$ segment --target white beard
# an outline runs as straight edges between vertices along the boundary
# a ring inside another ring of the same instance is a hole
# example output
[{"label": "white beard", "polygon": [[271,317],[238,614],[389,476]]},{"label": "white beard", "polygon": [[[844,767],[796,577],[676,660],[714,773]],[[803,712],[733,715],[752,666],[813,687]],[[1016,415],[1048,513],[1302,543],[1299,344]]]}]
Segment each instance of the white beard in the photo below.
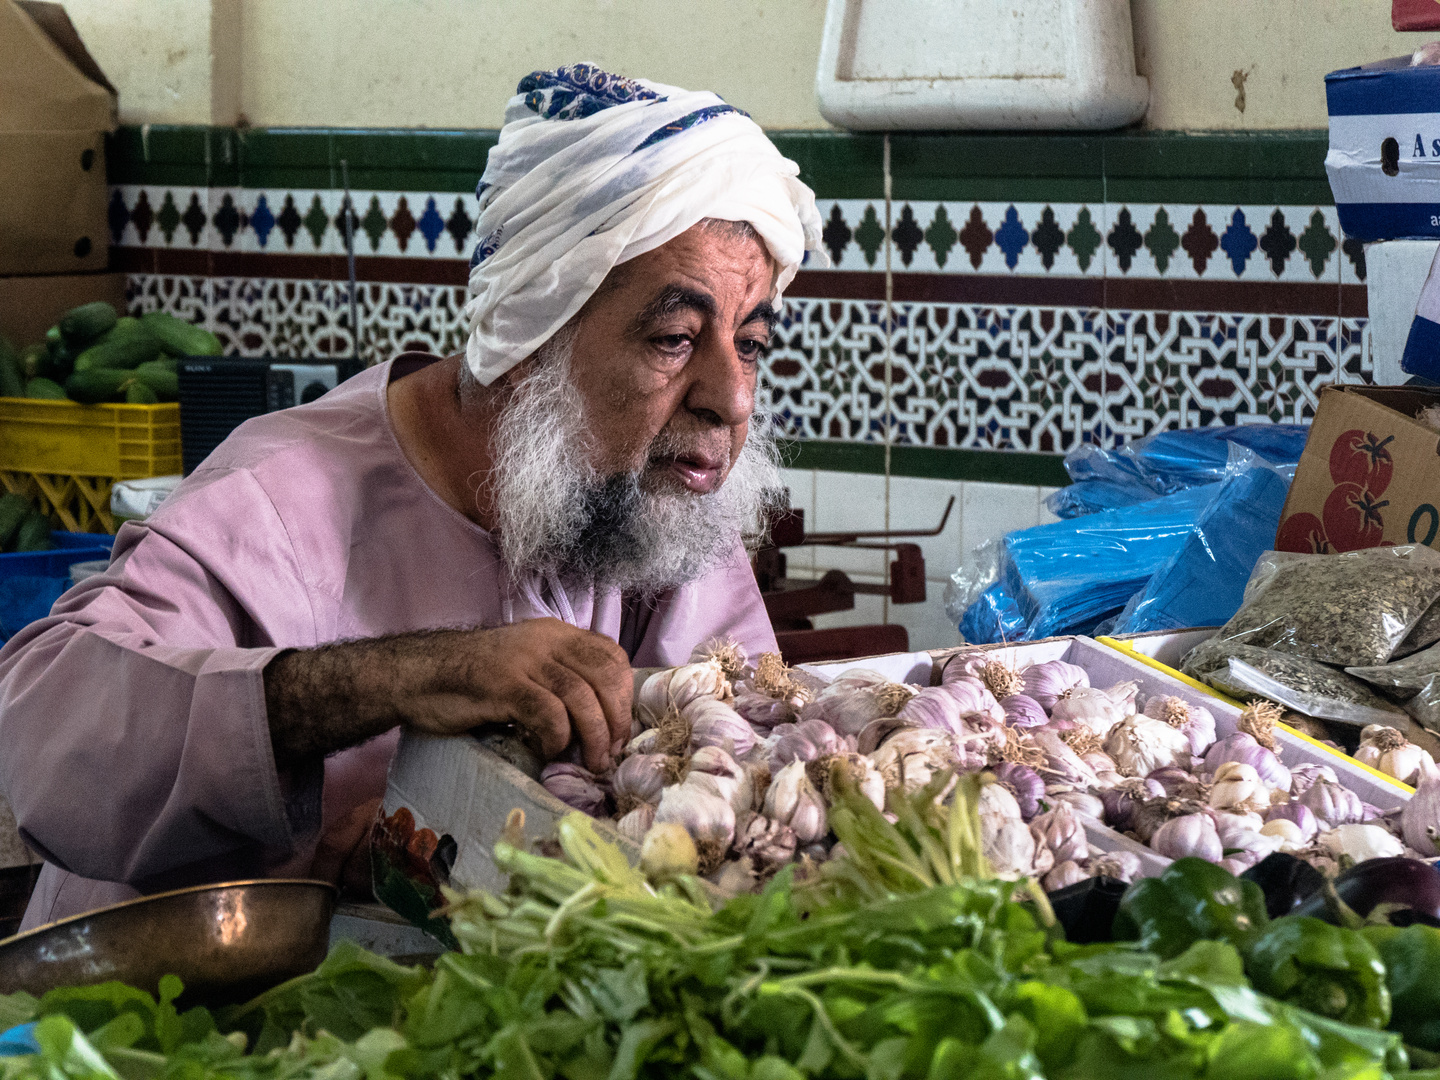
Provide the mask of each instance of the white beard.
[{"label": "white beard", "polygon": [[[697,579],[733,552],[738,541],[754,539],[763,533],[765,512],[782,493],[775,437],[764,417],[753,418],[745,444],[720,489],[700,495],[648,482],[644,469],[605,477],[590,464],[591,439],[580,394],[569,376],[574,334],[562,332],[541,348],[536,369],[516,384],[497,421],[492,469],[485,481],[495,506],[496,540],[509,572],[552,574],[563,580],[653,595]],[[646,454],[648,458],[666,442],[663,432]]]}]

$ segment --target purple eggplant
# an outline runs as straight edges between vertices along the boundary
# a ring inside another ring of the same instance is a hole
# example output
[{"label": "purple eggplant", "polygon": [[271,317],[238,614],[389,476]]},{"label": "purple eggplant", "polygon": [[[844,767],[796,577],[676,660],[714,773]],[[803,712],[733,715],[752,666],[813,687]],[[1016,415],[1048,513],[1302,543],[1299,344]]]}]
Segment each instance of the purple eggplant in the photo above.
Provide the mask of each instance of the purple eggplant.
[{"label": "purple eggplant", "polygon": [[1292,913],[1306,899],[1320,890],[1325,880],[1324,876],[1310,864],[1289,854],[1276,852],[1263,859],[1240,875],[1242,879],[1252,881],[1264,892],[1267,914],[1271,919]]},{"label": "purple eggplant", "polygon": [[[1440,919],[1440,871],[1424,861],[1402,857],[1367,859],[1336,877],[1334,885],[1339,898],[1357,914],[1363,918],[1379,905],[1385,904],[1411,910],[1422,916]],[[1323,891],[1310,896],[1294,910],[1294,914],[1315,916],[1334,923]]]}]

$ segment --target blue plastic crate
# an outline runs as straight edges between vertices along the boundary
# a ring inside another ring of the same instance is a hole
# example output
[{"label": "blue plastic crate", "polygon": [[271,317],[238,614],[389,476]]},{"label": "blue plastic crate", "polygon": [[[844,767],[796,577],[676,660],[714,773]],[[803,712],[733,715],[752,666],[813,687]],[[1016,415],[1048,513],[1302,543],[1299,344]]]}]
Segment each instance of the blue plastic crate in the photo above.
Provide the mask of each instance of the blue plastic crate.
[{"label": "blue plastic crate", "polygon": [[70,567],[75,563],[106,559],[110,556],[113,537],[107,535],[58,531],[52,533],[52,541],[58,546],[50,551],[0,554],[0,641],[6,640],[25,625],[46,615],[57,598],[70,587]]}]

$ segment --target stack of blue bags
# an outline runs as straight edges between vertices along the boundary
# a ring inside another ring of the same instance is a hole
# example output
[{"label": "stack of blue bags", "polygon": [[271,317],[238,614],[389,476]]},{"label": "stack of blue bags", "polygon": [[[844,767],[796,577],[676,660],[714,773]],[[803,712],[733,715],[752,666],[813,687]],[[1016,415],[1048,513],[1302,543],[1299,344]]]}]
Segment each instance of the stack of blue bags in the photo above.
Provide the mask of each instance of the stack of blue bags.
[{"label": "stack of blue bags", "polygon": [[966,640],[975,643],[1033,640],[1068,633],[1131,633],[1223,624],[1239,607],[1247,580],[1259,555],[1272,547],[1289,484],[1309,430],[1303,425],[1250,425],[1163,432],[1110,451],[1086,444],[1068,454],[1064,463],[1073,483],[1050,497],[1047,505],[1062,521],[1007,534],[1000,548],[997,578],[965,609],[959,628]]}]

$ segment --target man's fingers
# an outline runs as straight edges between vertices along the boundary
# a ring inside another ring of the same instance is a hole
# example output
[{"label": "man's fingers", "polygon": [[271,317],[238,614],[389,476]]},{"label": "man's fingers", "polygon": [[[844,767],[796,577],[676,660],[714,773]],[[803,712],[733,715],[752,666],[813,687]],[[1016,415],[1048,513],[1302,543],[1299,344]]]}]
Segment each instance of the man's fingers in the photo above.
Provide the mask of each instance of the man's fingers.
[{"label": "man's fingers", "polygon": [[515,716],[518,723],[538,738],[542,755],[548,760],[558,757],[568,745],[571,737],[571,726],[566,706],[560,698],[545,688],[537,685],[532,687],[519,696],[516,702]]},{"label": "man's fingers", "polygon": [[562,652],[564,663],[587,682],[600,703],[609,732],[609,744],[629,742],[633,693],[633,680],[628,658],[616,643],[598,634],[586,632],[584,639]]},{"label": "man's fingers", "polygon": [[604,711],[594,689],[586,679],[561,663],[552,663],[543,670],[542,677],[545,684],[563,703],[569,715],[570,726],[581,742],[586,767],[595,772],[609,771],[611,764],[611,738]]}]

